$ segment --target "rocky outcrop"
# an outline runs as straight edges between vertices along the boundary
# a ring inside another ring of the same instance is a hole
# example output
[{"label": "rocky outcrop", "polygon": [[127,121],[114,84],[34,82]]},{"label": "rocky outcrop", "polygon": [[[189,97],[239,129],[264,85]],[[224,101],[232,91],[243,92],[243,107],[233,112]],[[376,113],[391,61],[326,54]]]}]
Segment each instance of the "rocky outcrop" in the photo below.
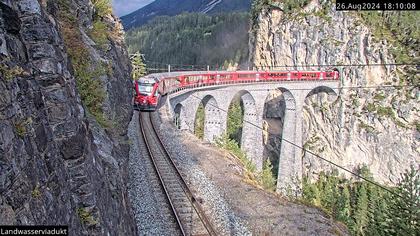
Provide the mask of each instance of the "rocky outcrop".
[{"label": "rocky outcrop", "polygon": [[[299,144],[338,164],[350,169],[355,169],[362,165],[367,165],[376,179],[383,183],[393,184],[397,181],[401,173],[411,165],[420,163],[420,139],[419,126],[420,114],[416,105],[419,101],[419,88],[414,86],[384,88],[379,86],[405,84],[404,67],[386,66],[354,66],[352,67],[338,67],[341,71],[341,90],[338,98],[322,92],[313,94],[306,99],[304,134],[305,143]],[[390,51],[393,46],[385,40],[373,36],[371,28],[354,12],[337,12],[329,1],[312,0],[301,12],[287,13],[281,10],[281,6],[263,10],[259,15],[253,28],[250,44],[250,61],[257,67],[272,68],[276,66],[295,65],[379,64],[396,62]],[[303,153],[303,161],[308,175],[330,170],[331,166],[314,156]],[[296,67],[287,69],[303,69],[318,70],[318,67]],[[418,57],[418,52],[413,52],[413,57]],[[362,88],[347,88],[358,86]]]},{"label": "rocky outcrop", "polygon": [[[135,227],[127,194],[127,168],[129,147],[127,136],[127,128],[132,112],[130,105],[130,68],[127,53],[121,38],[108,36],[105,43],[101,47],[88,36],[94,22],[96,10],[90,0],[67,0],[63,1],[41,0],[0,0],[0,185],[0,224],[39,225],[68,225],[72,235],[135,235]],[[85,81],[80,80],[81,74],[76,74],[77,66],[73,57],[71,61],[69,55],[72,49],[65,42],[65,31],[73,31],[83,36],[83,47],[91,61],[91,66],[108,65],[106,73],[96,73]],[[99,110],[106,122],[99,122],[89,109],[88,98],[81,96],[85,92],[80,82],[99,81],[98,86],[103,95]],[[75,28],[65,28],[60,13],[65,6],[73,16]],[[118,28],[119,24],[110,14],[100,20],[109,28]]]}]

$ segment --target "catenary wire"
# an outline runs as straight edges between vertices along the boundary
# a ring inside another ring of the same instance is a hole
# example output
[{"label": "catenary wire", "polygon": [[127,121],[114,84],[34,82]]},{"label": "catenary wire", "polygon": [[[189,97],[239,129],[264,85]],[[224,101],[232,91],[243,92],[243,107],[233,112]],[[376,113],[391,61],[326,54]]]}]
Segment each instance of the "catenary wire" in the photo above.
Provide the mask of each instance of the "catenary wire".
[{"label": "catenary wire", "polygon": [[[331,161],[309,150],[305,149],[305,148],[290,141],[282,137],[281,139],[287,143],[300,149],[326,162],[355,176],[388,192],[392,194],[401,198],[403,198],[401,195],[381,185],[350,170]],[[257,128],[258,129],[263,130],[263,128],[249,121],[244,119],[243,122],[245,122]],[[229,112],[217,106],[210,103],[207,103],[210,105],[226,113],[228,113]],[[201,101],[202,100],[200,97],[196,96],[192,93],[191,96]],[[272,133],[268,132],[268,133],[273,135]]]},{"label": "catenary wire", "polygon": [[[360,64],[355,63],[352,63],[348,64],[307,64],[285,65],[277,65],[255,66],[249,66],[249,68],[291,68],[302,67],[300,68],[309,67],[354,67],[385,66],[420,66],[418,63],[358,63]],[[221,65],[206,65],[195,64],[197,65],[189,64],[180,64],[164,63],[160,62],[148,61],[146,60],[147,64],[162,65],[169,66],[167,65],[182,67],[205,67],[209,66],[211,68],[217,68]]]},{"label": "catenary wire", "polygon": [[[328,87],[328,88],[340,90],[343,89],[378,89],[397,88],[408,88],[413,87],[411,88],[419,87],[420,85],[420,84],[418,85],[388,85],[368,86],[353,86],[333,87]],[[286,90],[295,91],[307,91],[315,89],[313,88],[290,88]],[[278,86],[275,87],[270,89],[253,89],[251,88],[246,90],[249,91],[269,91],[274,90],[278,88]],[[230,89],[219,89],[219,91],[236,91],[238,90]],[[241,84],[239,85],[243,85],[245,84]],[[281,82],[283,81],[278,81]]]}]

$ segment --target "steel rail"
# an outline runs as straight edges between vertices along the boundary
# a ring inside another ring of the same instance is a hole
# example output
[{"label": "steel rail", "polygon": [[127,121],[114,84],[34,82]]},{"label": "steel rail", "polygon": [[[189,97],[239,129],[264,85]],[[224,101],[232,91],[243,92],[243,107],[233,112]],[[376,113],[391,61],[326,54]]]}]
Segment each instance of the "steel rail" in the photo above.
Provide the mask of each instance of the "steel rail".
[{"label": "steel rail", "polygon": [[183,227],[177,212],[168,192],[167,187],[164,181],[161,173],[154,158],[154,156],[150,147],[149,141],[147,139],[146,134],[144,128],[143,121],[141,113],[139,113],[140,123],[140,127],[143,139],[154,167],[154,169],[157,175],[164,190],[166,198],[168,201],[171,207],[172,213],[173,213],[180,230],[183,236],[187,235]]},{"label": "steel rail", "polygon": [[190,202],[201,221],[205,227],[210,236],[216,236],[217,234],[215,228],[210,221],[206,215],[204,209],[197,203],[196,198],[189,187],[185,179],[181,174],[181,172],[173,160],[167,149],[163,143],[158,131],[157,133],[157,131],[152,118],[150,114],[149,117],[150,121],[153,131],[154,131],[159,142],[167,157],[171,164],[174,168],[177,175],[181,181],[181,183],[183,186],[184,193],[187,195]]}]

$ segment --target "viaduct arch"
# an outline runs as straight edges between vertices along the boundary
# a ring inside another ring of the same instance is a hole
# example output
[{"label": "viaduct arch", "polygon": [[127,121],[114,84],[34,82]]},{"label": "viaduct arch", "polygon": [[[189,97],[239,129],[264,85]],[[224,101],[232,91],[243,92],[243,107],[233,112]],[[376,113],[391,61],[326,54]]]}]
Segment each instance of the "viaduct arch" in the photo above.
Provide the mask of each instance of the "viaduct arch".
[{"label": "viaduct arch", "polygon": [[[337,96],[339,81],[286,81],[271,83],[243,84],[219,85],[183,90],[173,94],[169,95],[169,112],[174,118],[178,114],[180,120],[179,127],[182,130],[188,130],[194,133],[194,127],[195,115],[199,105],[202,101],[205,106],[205,140],[212,142],[226,131],[227,117],[227,112],[230,104],[236,95],[240,96],[244,105],[244,120],[241,143],[241,147],[256,166],[257,170],[262,170],[263,162],[263,132],[262,134],[264,105],[270,90],[277,89],[281,91],[284,98],[285,107],[281,148],[278,171],[277,186],[276,191],[286,193],[294,192],[297,193],[301,190],[302,167],[302,152],[300,148],[303,144],[302,136],[303,118],[303,108],[305,100],[307,97],[320,92],[326,92]],[[181,114],[176,112],[181,109]]]}]

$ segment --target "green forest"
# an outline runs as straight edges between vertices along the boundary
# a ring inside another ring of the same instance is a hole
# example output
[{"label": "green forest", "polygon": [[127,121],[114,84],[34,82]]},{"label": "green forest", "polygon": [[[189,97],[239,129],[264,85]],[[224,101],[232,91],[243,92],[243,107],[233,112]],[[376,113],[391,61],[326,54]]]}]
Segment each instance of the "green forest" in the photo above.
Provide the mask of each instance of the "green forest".
[{"label": "green forest", "polygon": [[[401,177],[400,183],[394,188],[388,188],[390,191],[362,180],[351,181],[343,177],[339,177],[337,170],[330,173],[321,173],[318,180],[313,183],[304,178],[303,187],[303,202],[320,207],[335,219],[346,224],[352,235],[370,235],[374,236],[389,235],[394,235],[415,236],[420,234],[420,175],[419,170],[412,166],[411,170],[407,170]],[[368,168],[364,166],[358,170],[358,174],[367,179],[373,180]]]},{"label": "green forest", "polygon": [[[336,220],[345,224],[352,235],[370,235],[375,236],[400,235],[413,236],[420,235],[420,169],[413,167],[404,173],[396,187],[381,187],[360,179],[347,179],[339,175],[337,171],[327,173],[321,172],[317,181],[313,182],[304,177],[302,188],[302,197],[296,201],[319,207]],[[234,100],[229,107],[226,134],[216,140],[216,145],[232,153],[241,161],[246,171],[247,180],[270,191],[275,191],[276,182],[270,162],[266,161],[261,172],[256,171],[255,166],[240,148],[244,109],[241,100]],[[195,133],[201,140],[204,136],[205,106],[200,103],[195,122]],[[363,166],[355,172],[366,179],[375,182],[367,166]]]},{"label": "green forest", "polygon": [[248,59],[248,47],[249,13],[241,12],[234,12],[215,15],[208,15],[197,13],[186,13],[172,17],[166,16],[158,17],[142,27],[133,29],[127,32],[126,39],[128,46],[129,53],[134,53],[138,51],[145,55],[146,63],[149,68],[165,68],[164,64],[181,65],[203,65],[203,68],[179,68],[182,69],[205,69],[205,65],[211,65],[212,69],[225,68],[229,65],[240,64],[246,63]]}]

